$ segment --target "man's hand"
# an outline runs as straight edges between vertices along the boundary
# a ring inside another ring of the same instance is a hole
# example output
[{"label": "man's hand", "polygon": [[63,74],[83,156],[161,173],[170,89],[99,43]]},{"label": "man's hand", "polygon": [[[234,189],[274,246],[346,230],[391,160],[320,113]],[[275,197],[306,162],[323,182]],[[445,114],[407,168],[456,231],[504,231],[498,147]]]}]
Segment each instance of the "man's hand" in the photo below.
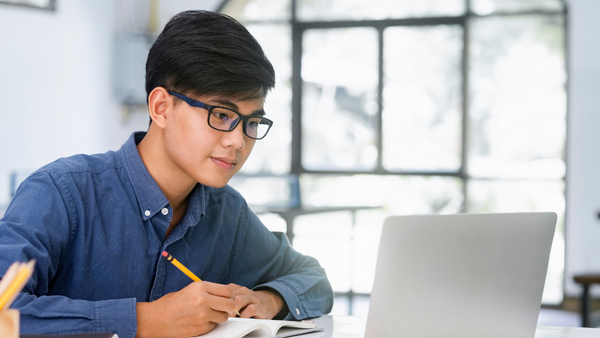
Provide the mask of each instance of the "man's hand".
[{"label": "man's hand", "polygon": [[234,284],[227,285],[230,287],[234,295],[236,308],[240,313],[240,317],[245,318],[271,319],[279,313],[283,307],[284,303],[283,299],[278,294],[265,290],[254,291],[244,287]]},{"label": "man's hand", "polygon": [[137,303],[137,337],[188,337],[200,335],[210,331],[219,323],[227,321],[228,317],[234,314],[235,305],[233,300],[232,287],[208,282],[194,282],[177,292],[170,293],[153,302],[147,303]]}]

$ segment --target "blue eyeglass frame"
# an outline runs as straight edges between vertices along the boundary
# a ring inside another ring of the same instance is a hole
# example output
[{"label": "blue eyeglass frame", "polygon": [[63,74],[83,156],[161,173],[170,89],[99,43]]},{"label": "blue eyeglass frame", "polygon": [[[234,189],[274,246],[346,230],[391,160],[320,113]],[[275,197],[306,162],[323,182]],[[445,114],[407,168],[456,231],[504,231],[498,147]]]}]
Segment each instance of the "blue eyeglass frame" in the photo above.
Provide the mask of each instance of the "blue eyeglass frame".
[{"label": "blue eyeglass frame", "polygon": [[[179,98],[186,102],[189,106],[205,109],[208,111],[207,122],[210,127],[216,130],[224,132],[230,132],[236,128],[240,121],[243,121],[243,133],[248,137],[252,139],[259,140],[264,138],[268,133],[273,125],[273,121],[265,117],[259,116],[245,116],[234,110],[229,108],[218,106],[212,106],[178,93],[170,91],[167,91],[169,94]],[[224,130],[213,127],[210,123],[210,117],[214,108],[225,109],[235,113],[238,117],[232,124],[229,130]],[[247,125],[247,121],[252,118],[256,118],[261,117],[261,123],[266,122],[268,129],[262,137],[258,138],[249,135],[246,131]]]}]

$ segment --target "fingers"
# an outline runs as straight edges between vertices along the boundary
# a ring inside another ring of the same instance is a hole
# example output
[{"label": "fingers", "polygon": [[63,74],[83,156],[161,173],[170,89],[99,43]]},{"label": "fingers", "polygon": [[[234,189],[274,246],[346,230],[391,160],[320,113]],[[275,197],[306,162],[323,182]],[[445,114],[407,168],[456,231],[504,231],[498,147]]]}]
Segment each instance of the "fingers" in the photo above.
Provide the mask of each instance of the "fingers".
[{"label": "fingers", "polygon": [[277,291],[273,290],[259,290],[254,293],[259,300],[260,307],[257,307],[257,314],[253,317],[263,319],[271,319],[277,315],[283,308],[285,304],[283,298]]},{"label": "fingers", "polygon": [[235,305],[238,310],[243,309],[248,305],[254,302],[258,302],[255,296],[253,291],[245,287],[242,287],[238,286],[233,292],[232,299],[234,299],[235,303]]},{"label": "fingers", "polygon": [[189,302],[189,310],[195,309],[196,313],[202,314],[204,320],[217,323],[225,322],[230,314],[234,313],[235,304],[232,298],[232,294],[231,289],[227,286],[219,284],[207,282],[195,282],[190,284],[178,293],[184,302]]},{"label": "fingers", "polygon": [[260,314],[259,309],[258,309],[256,304],[250,304],[245,307],[245,309],[244,307],[240,313],[240,317],[243,318],[247,318],[266,319],[270,319]]},{"label": "fingers", "polygon": [[235,307],[240,310],[240,317],[245,318],[270,319],[278,312],[273,313],[276,309],[272,309],[271,302],[270,304],[269,299],[264,296],[265,291],[256,291],[250,290],[244,287],[241,287],[235,290]]},{"label": "fingers", "polygon": [[211,309],[214,311],[210,311],[206,312],[205,320],[210,323],[215,323],[213,324],[219,323],[223,323],[227,321],[230,316],[229,314],[223,311]]},{"label": "fingers", "polygon": [[[232,298],[227,298],[216,296],[210,295],[206,298],[211,309],[222,313],[226,316],[224,321],[226,321],[228,316],[235,313],[235,309],[236,309],[234,301]],[[223,321],[218,321],[221,322]]]},{"label": "fingers", "polygon": [[229,285],[225,285],[209,282],[199,282],[205,291],[210,294],[215,296],[227,298],[231,298],[232,297],[232,293],[234,289]]}]

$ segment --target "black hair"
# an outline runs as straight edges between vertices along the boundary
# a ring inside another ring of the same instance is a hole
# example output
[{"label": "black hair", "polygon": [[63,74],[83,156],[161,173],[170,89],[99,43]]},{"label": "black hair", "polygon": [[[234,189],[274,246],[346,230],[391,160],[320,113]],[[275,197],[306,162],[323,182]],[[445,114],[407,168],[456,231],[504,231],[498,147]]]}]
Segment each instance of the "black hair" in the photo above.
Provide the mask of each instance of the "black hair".
[{"label": "black hair", "polygon": [[183,11],[174,16],[167,24],[149,51],[146,66],[146,91],[148,96],[154,88],[159,87],[186,95],[228,95],[240,100],[248,100],[266,97],[267,92],[275,86],[275,75],[274,70],[259,44],[244,26],[231,17],[222,14],[199,10]]}]

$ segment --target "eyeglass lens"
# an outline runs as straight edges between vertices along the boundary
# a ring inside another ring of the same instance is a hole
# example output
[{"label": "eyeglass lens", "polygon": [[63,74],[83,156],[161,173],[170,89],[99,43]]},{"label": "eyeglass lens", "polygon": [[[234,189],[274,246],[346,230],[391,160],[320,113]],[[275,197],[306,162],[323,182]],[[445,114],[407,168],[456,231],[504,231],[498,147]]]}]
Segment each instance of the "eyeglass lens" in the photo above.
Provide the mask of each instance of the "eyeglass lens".
[{"label": "eyeglass lens", "polygon": [[[213,108],[208,121],[210,126],[216,129],[224,131],[229,131],[236,127],[240,119],[239,115],[232,111],[218,107]],[[244,125],[244,131],[246,135],[252,138],[261,138],[265,136],[269,128],[269,124],[263,120],[261,116],[249,117]]]}]

